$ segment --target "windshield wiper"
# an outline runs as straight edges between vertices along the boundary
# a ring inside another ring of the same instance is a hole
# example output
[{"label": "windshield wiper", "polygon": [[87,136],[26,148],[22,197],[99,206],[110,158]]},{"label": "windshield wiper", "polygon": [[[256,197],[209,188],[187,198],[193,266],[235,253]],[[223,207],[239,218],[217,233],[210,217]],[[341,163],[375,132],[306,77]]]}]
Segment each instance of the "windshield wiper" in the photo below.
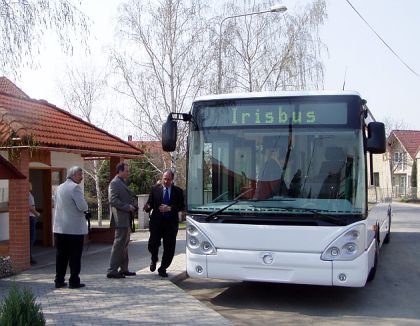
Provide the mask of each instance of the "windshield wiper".
[{"label": "windshield wiper", "polygon": [[214,199],[213,198],[212,202],[217,202],[222,198],[228,194],[227,190],[226,192],[225,192],[218,196]]},{"label": "windshield wiper", "polygon": [[279,207],[279,209],[282,209],[290,211],[294,211],[298,210],[312,213],[314,218],[318,218],[321,220],[337,225],[346,225],[345,221],[341,219],[331,215],[323,213],[316,209],[305,208],[299,207]]},{"label": "windshield wiper", "polygon": [[207,222],[211,220],[213,217],[213,220],[217,220],[218,219],[217,215],[221,213],[228,208],[239,202],[241,197],[250,192],[254,190],[254,189],[250,188],[252,189],[248,189],[240,194],[234,198],[232,202],[216,211],[213,212],[208,215],[205,220]]}]

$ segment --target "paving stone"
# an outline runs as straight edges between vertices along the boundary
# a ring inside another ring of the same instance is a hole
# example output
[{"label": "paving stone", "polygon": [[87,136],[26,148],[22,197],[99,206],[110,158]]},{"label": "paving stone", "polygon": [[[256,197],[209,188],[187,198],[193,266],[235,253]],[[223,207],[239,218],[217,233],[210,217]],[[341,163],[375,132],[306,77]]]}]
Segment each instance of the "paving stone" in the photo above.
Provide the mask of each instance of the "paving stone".
[{"label": "paving stone", "polygon": [[121,279],[106,279],[106,270],[108,266],[111,246],[92,244],[85,250],[82,259],[81,281],[87,285],[83,289],[71,289],[67,288],[55,289],[53,281],[55,272],[55,251],[50,248],[42,250],[34,254],[38,262],[36,266],[18,275],[0,280],[0,301],[6,296],[10,286],[14,282],[20,287],[27,287],[35,294],[36,300],[41,306],[48,325],[209,325],[232,325],[232,323],[191,296],[183,291],[171,282],[186,277],[185,268],[185,232],[180,231],[177,243],[177,254],[168,270],[169,278],[163,278],[149,271],[150,258],[147,248],[148,232],[137,232],[131,235],[132,242],[129,247],[130,269],[136,271],[138,275]]}]

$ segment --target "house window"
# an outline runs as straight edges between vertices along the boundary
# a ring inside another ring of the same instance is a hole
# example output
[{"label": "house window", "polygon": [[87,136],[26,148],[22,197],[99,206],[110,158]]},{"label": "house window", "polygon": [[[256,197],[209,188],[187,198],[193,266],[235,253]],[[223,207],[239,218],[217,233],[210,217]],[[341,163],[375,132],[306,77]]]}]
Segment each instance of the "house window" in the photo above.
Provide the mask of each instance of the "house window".
[{"label": "house window", "polygon": [[377,172],[376,171],[373,175],[373,182],[374,186],[378,187],[380,186],[379,179],[379,173]]},{"label": "house window", "polygon": [[400,177],[399,175],[399,181],[398,183],[399,187],[399,191],[400,195],[406,195],[406,190],[407,192],[406,185],[407,185],[406,183],[407,179],[406,181],[406,177],[405,175],[401,175]]},{"label": "house window", "polygon": [[407,153],[405,152],[395,152],[393,155],[393,159],[394,169],[403,170],[407,169]]}]

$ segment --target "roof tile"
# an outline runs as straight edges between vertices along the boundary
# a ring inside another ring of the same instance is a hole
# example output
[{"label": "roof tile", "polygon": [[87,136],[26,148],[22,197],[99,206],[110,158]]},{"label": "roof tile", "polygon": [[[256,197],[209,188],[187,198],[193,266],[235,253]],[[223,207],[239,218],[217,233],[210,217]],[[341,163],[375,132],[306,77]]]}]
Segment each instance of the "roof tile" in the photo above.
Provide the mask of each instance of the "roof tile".
[{"label": "roof tile", "polygon": [[412,159],[415,159],[418,149],[420,145],[420,131],[410,130],[393,130],[391,134],[395,134],[394,135],[400,142],[404,147],[409,154]]},{"label": "roof tile", "polygon": [[[83,151],[91,151],[93,156],[102,153],[110,153],[123,156],[126,155],[141,155],[142,151],[134,146],[107,132],[51,104],[44,100],[35,100],[30,98],[23,92],[5,77],[0,77],[0,120],[0,130],[2,123],[10,124],[12,122],[19,122],[12,125],[13,129],[20,135],[29,134],[33,135],[38,146],[62,148]],[[15,130],[18,124],[22,126],[21,130]]]},{"label": "roof tile", "polygon": [[28,98],[29,100],[29,96],[25,93],[8,79],[7,78],[3,76],[4,77],[0,77],[0,93],[4,93],[13,96],[23,98]]}]

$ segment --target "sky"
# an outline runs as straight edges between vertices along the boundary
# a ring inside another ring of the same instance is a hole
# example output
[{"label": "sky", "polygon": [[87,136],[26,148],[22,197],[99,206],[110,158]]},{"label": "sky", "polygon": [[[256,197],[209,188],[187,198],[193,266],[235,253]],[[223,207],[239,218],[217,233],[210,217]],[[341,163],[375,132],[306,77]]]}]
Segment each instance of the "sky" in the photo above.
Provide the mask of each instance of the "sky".
[{"label": "sky", "polygon": [[[420,51],[420,21],[417,17],[420,13],[420,1],[416,0],[393,1],[389,0],[349,0],[369,24],[404,62],[410,66],[419,76],[410,71],[381,41],[345,0],[327,0],[328,17],[321,29],[321,38],[329,50],[323,57],[325,69],[324,90],[339,90],[343,89],[358,91],[367,103],[377,121],[388,120],[407,129],[420,130]],[[17,85],[32,98],[43,99],[63,108],[63,101],[57,87],[57,81],[62,77],[64,65],[80,61],[84,54],[80,53],[71,58],[62,54],[58,44],[48,43],[39,58],[39,67],[35,69],[25,69]],[[114,43],[114,28],[119,0],[84,0],[82,9],[92,20],[91,52],[96,62],[105,64],[106,60],[106,48]],[[125,139],[131,132],[130,128],[123,121],[103,128]],[[283,0],[278,3],[286,5],[290,14],[298,7],[310,2],[310,0]]]}]

